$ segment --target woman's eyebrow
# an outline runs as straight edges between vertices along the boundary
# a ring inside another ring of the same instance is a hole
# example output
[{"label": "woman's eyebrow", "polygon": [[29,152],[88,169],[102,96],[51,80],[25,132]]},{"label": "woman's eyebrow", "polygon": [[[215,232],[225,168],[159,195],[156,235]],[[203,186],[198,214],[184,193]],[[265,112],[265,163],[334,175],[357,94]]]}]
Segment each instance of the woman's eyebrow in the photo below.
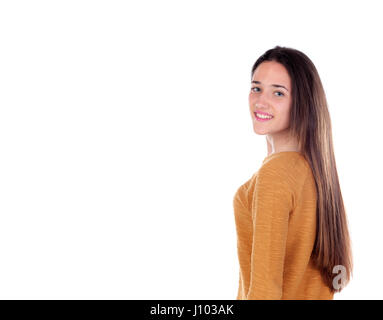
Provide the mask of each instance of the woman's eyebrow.
[{"label": "woman's eyebrow", "polygon": [[[271,84],[271,86],[284,88],[284,89],[288,91],[289,90],[285,87],[281,85],[277,84]],[[253,81],[250,83],[261,84],[261,82],[259,81]]]}]

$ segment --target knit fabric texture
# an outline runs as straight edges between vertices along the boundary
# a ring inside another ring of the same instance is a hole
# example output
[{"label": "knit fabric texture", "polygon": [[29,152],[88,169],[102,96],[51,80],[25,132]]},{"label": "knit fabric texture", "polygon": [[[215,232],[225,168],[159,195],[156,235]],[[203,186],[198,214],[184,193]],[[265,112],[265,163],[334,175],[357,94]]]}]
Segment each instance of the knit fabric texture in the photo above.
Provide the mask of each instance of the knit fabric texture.
[{"label": "knit fabric texture", "polygon": [[311,254],[313,249],[316,233],[316,204],[317,198],[315,181],[309,164],[301,153],[294,151],[284,151],[270,154],[264,159],[260,168],[251,178],[239,187],[233,198],[233,202],[237,241],[237,249],[239,264],[239,282],[237,300],[330,300],[334,297],[329,287],[325,285],[318,269],[314,266]]}]

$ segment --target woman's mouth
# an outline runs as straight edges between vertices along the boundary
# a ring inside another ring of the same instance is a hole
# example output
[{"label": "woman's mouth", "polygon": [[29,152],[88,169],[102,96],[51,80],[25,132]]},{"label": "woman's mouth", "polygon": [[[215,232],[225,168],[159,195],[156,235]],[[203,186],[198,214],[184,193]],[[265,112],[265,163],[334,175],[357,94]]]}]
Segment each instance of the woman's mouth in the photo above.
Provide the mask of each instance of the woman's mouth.
[{"label": "woman's mouth", "polygon": [[255,117],[257,121],[267,121],[272,119],[274,117],[272,116],[268,116],[254,112]]}]

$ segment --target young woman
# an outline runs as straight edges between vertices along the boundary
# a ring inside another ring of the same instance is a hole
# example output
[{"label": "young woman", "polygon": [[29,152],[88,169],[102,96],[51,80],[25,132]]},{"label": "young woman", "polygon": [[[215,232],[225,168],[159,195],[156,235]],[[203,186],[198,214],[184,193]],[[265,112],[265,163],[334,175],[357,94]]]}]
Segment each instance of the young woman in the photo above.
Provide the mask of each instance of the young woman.
[{"label": "young woman", "polygon": [[266,136],[268,154],[257,172],[237,190],[233,199],[240,273],[237,299],[242,300],[269,299],[302,300],[333,299],[334,292],[340,292],[349,281],[352,270],[351,243],[348,230],[346,214],[338,178],[332,139],[331,123],[325,94],[319,75],[312,61],[303,52],[290,48],[277,46],[263,54],[254,64],[251,71],[251,89],[249,95],[249,106],[255,134]]}]

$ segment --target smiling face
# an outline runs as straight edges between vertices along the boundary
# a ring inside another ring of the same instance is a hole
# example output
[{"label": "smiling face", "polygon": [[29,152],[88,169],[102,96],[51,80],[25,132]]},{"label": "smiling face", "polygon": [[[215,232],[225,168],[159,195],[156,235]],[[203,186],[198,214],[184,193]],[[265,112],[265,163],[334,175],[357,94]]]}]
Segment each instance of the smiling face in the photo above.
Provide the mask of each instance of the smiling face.
[{"label": "smiling face", "polygon": [[[281,64],[275,61],[264,61],[258,66],[254,72],[251,85],[251,89],[249,95],[249,101],[250,113],[252,118],[254,133],[261,135],[268,135],[275,138],[286,134],[289,127],[289,114],[292,100],[291,95],[291,79],[285,67]],[[257,119],[255,112],[272,115],[272,119]]]}]

